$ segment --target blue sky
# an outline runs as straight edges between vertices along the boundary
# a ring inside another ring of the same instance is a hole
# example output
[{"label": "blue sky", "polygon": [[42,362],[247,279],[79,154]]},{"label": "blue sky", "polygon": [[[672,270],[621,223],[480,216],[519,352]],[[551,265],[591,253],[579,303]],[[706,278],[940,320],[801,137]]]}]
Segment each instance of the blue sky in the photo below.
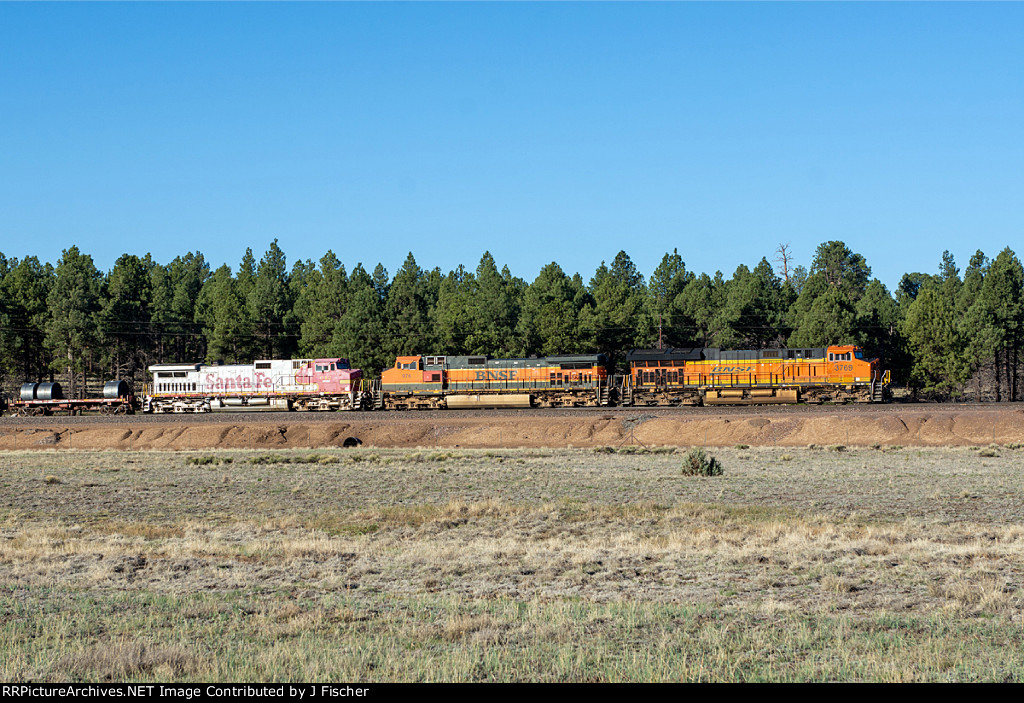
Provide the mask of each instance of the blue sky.
[{"label": "blue sky", "polygon": [[675,247],[692,270],[730,274],[741,262],[750,266],[788,241],[799,264],[809,265],[817,243],[839,238],[864,257],[890,289],[907,270],[935,271],[946,248],[962,266],[978,247],[992,257],[1007,245],[1024,254],[1024,3],[792,4],[470,4],[52,4],[0,3],[0,252],[56,262],[62,249],[76,244],[106,270],[121,253],[151,253],[160,262],[199,249],[213,265],[237,265],[247,245],[260,257],[275,237],[292,262],[334,251],[348,266],[384,264],[393,274],[411,250],[423,268],[475,267],[485,249],[527,282],[550,260],[586,278],[623,248],[646,276]]}]

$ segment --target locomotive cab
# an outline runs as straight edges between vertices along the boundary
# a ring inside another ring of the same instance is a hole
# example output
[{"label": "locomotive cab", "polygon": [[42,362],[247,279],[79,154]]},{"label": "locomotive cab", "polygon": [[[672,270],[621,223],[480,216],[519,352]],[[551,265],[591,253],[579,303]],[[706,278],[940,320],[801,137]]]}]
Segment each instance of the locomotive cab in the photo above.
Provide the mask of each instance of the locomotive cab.
[{"label": "locomotive cab", "polygon": [[305,385],[315,385],[320,392],[327,393],[349,392],[354,389],[355,383],[361,376],[361,371],[351,369],[347,358],[322,358],[307,362],[296,372],[295,377],[297,383]]},{"label": "locomotive cab", "polygon": [[879,359],[867,359],[859,346],[851,345],[834,345],[827,348],[827,375],[832,382],[845,383],[862,383],[878,380],[879,370]]},{"label": "locomotive cab", "polygon": [[445,365],[445,357],[398,356],[393,368],[388,369],[383,372],[381,378],[382,387],[386,390],[395,391],[405,391],[417,393],[436,391],[442,388],[446,380]]}]

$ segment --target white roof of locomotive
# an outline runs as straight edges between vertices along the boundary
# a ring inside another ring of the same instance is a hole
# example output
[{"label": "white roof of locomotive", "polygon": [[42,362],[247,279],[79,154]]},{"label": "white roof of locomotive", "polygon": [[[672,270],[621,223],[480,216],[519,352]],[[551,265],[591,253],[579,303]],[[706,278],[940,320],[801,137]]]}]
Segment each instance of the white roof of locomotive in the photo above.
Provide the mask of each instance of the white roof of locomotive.
[{"label": "white roof of locomotive", "polygon": [[193,371],[196,371],[200,368],[201,364],[197,363],[191,364],[158,364],[149,366],[148,369],[151,372]]}]

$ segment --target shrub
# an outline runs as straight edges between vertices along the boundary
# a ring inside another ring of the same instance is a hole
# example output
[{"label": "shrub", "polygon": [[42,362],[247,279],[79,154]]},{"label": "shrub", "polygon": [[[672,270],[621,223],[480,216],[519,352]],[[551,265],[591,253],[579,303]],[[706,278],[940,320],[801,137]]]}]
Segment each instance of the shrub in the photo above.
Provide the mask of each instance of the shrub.
[{"label": "shrub", "polygon": [[229,457],[221,457],[210,455],[204,455],[200,456],[195,456],[186,458],[185,463],[189,465],[193,465],[202,466],[207,465],[228,464],[232,463],[233,459]]},{"label": "shrub", "polygon": [[682,471],[683,475],[708,476],[717,476],[722,474],[723,470],[719,461],[714,457],[710,456],[701,448],[693,448],[688,453],[683,460]]}]

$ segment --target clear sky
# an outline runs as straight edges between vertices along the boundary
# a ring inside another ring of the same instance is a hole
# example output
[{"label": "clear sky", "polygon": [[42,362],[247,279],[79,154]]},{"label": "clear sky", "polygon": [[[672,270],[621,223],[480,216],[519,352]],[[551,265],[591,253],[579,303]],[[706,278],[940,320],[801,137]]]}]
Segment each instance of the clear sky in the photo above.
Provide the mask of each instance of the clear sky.
[{"label": "clear sky", "polygon": [[648,277],[665,252],[677,248],[691,270],[730,274],[789,241],[798,262],[808,266],[817,243],[839,238],[864,257],[890,289],[907,270],[936,271],[943,249],[953,251],[961,268],[978,247],[992,257],[1007,245],[1024,256],[1024,3],[703,4],[419,4],[64,4],[0,3],[0,252],[56,262],[63,248],[76,244],[106,271],[120,253],[151,253],[161,263],[192,250],[235,269],[247,245],[260,257],[275,237],[291,262],[334,251],[347,266],[384,264],[393,275],[410,250],[424,268],[475,267],[484,249],[528,282],[551,260],[587,279],[622,248]]}]

